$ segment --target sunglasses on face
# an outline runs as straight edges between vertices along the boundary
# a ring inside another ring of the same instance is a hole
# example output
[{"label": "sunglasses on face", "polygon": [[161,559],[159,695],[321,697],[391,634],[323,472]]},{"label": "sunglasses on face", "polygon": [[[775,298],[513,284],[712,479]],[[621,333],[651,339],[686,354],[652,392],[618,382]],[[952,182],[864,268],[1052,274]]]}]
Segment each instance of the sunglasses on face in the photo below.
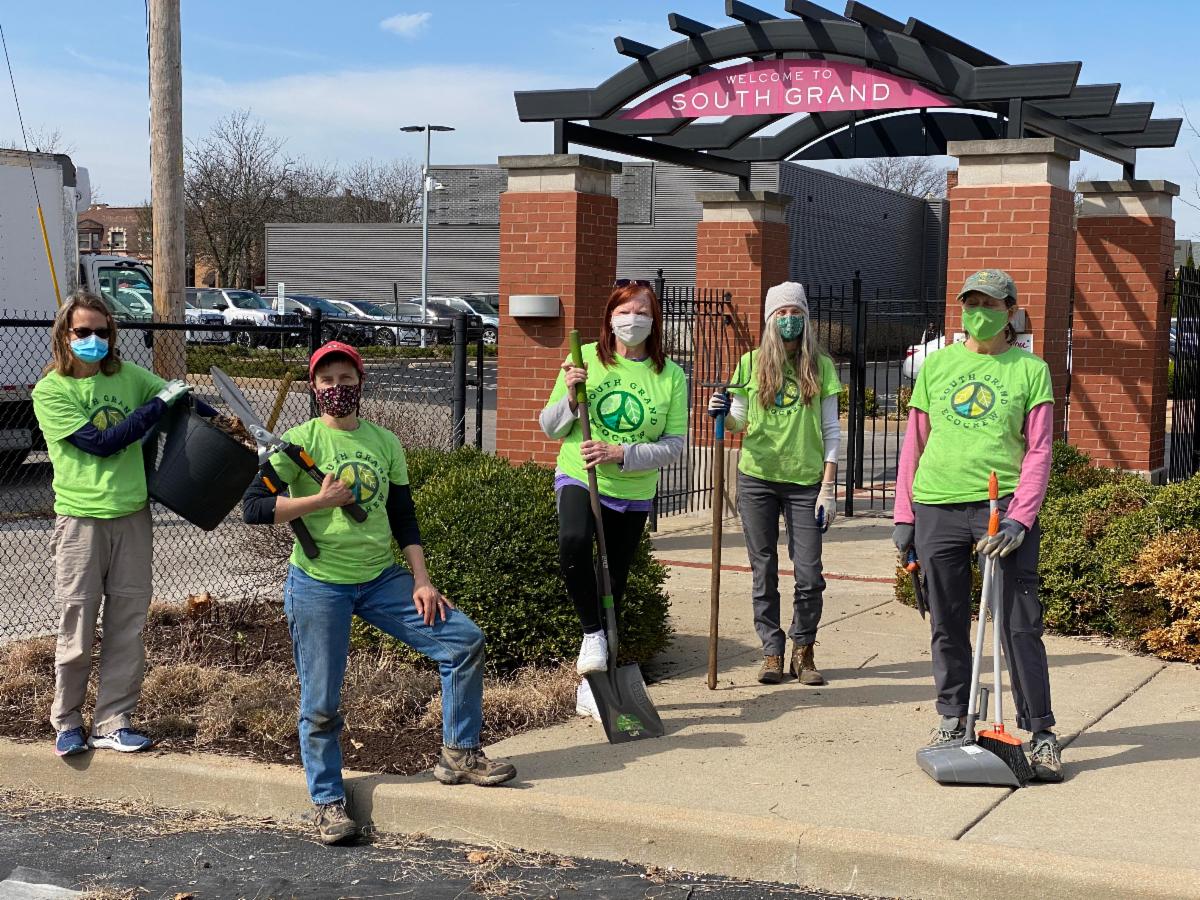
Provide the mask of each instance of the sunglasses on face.
[{"label": "sunglasses on face", "polygon": [[108,340],[111,333],[109,328],[105,327],[94,329],[83,327],[69,328],[70,332],[80,339],[85,339],[94,335],[102,340]]},{"label": "sunglasses on face", "polygon": [[644,280],[618,279],[614,283],[614,288],[620,288],[635,285],[644,288],[652,288],[651,281]]}]

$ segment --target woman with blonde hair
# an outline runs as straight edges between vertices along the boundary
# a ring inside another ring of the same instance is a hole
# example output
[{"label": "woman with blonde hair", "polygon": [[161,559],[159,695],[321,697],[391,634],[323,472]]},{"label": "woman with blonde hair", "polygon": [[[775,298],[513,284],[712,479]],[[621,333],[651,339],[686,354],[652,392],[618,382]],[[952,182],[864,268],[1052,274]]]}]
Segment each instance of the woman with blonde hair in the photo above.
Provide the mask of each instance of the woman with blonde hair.
[{"label": "woman with blonde hair", "polygon": [[789,632],[793,642],[789,671],[802,685],[820,685],[826,682],[815,664],[813,649],[823,607],[822,536],[836,517],[836,480],[840,433],[838,399],[841,387],[834,362],[821,347],[811,325],[805,291],[799,283],[785,282],[767,290],[761,346],[741,357],[727,393],[718,390],[710,400],[709,415],[725,415],[729,432],[745,431],[738,467],[738,507],[752,570],[752,595],[755,625],[765,655],[757,680],[768,685],[782,682],[786,636],[781,626],[777,546],[780,514],[784,519],[795,580],[793,614]]},{"label": "woman with blonde hair", "polygon": [[[58,756],[70,756],[94,747],[129,752],[148,749],[151,739],[133,730],[131,718],[140,696],[145,657],[142,631],[151,595],[151,523],[140,440],[189,387],[184,381],[168,381],[119,357],[116,322],[103,299],[85,291],[76,291],[61,308],[52,327],[52,363],[33,390],[34,412],[45,438],[52,467],[56,517],[52,545],[55,561],[55,591],[60,613],[55,663],[55,694],[51,710]],[[82,709],[86,697],[96,627],[102,601],[104,638],[91,736],[85,737]]]}]

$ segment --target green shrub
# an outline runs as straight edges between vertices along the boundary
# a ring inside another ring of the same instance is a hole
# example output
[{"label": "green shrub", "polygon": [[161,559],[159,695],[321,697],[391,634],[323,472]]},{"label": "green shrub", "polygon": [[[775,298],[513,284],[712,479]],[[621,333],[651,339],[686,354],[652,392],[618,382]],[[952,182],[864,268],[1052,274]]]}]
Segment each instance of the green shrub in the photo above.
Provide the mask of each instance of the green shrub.
[{"label": "green shrub", "polygon": [[[468,449],[453,452],[419,451],[409,454],[409,468],[426,557],[433,582],[482,628],[487,637],[489,664],[500,669],[573,658],[578,649],[580,626],[558,569],[557,524],[552,470],[532,464],[513,467],[506,460]],[[648,535],[644,537],[633,564],[619,623],[622,659],[644,661],[664,649],[670,640],[665,568],[652,559]],[[356,629],[356,640],[378,641],[383,637],[362,624]]]},{"label": "green shrub", "polygon": [[[865,405],[865,417],[874,419],[880,411],[875,389],[866,386],[864,399]],[[849,385],[842,384],[838,399],[839,415],[847,415],[849,408]]]},{"label": "green shrub", "polygon": [[187,374],[208,375],[211,367],[217,365],[230,377],[278,379],[289,373],[296,379],[305,379],[308,375],[304,358],[308,354],[292,347],[282,352],[278,350],[244,348],[236,344],[224,345],[190,345],[187,349]]}]

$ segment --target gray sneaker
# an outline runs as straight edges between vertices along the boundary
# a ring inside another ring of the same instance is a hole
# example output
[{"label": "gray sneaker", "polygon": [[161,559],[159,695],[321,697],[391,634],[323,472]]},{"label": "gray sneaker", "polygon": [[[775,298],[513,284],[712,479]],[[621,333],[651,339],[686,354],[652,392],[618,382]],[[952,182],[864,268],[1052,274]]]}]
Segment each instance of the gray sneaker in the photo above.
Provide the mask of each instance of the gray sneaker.
[{"label": "gray sneaker", "polygon": [[1055,783],[1062,782],[1064,778],[1060,747],[1056,738],[1052,737],[1034,741],[1031,750],[1030,760],[1034,773],[1034,780],[1041,782],[1048,782]]},{"label": "gray sneaker", "polygon": [[966,727],[961,721],[955,728],[947,728],[942,722],[932,730],[927,748],[935,748],[959,744],[966,736]]},{"label": "gray sneaker", "polygon": [[315,823],[317,828],[318,838],[321,843],[327,845],[334,845],[350,841],[358,837],[358,827],[348,815],[344,799],[329,803],[316,805]]}]

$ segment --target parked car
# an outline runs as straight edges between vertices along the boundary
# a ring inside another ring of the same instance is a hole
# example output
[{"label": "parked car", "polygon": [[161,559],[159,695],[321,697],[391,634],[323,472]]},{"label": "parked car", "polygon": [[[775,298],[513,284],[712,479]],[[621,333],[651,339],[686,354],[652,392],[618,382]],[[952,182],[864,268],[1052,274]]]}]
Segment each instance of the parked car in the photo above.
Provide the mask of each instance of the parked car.
[{"label": "parked car", "polygon": [[[454,306],[449,301],[460,298],[430,296],[426,302],[426,322],[431,325],[442,326],[447,329],[427,332],[426,343],[450,343],[452,339],[451,327],[456,314],[462,312],[468,314],[468,341],[477,340],[484,326],[481,316],[472,310]],[[421,299],[418,297],[409,302],[417,311],[416,320],[420,320]]]},{"label": "parked car", "polygon": [[486,346],[495,346],[498,341],[499,313],[496,305],[489,301],[494,298],[497,304],[500,296],[493,294],[465,294],[455,297],[437,298],[453,308],[469,314],[478,315],[482,322],[483,339]]},{"label": "parked car", "polygon": [[406,329],[393,324],[384,324],[400,320],[420,321],[420,307],[409,304],[380,303],[365,299],[352,299],[331,301],[349,315],[372,322],[374,344],[385,346],[419,344],[419,329]]},{"label": "parked car", "polygon": [[312,295],[290,294],[284,297],[285,312],[297,315],[306,323],[310,323],[319,309],[321,316],[321,341],[338,340],[353,346],[363,346],[374,342],[374,328],[361,322],[358,317],[354,317],[328,299]]},{"label": "parked car", "polygon": [[945,346],[945,337],[941,334],[931,336],[927,333],[922,336],[921,341],[908,348],[901,366],[901,375],[915,383],[920,369],[926,357],[935,351],[941,349]]},{"label": "parked car", "polygon": [[[187,301],[198,308],[220,312],[229,325],[289,326],[298,327],[303,323],[301,317],[294,313],[277,313],[267,300],[254,291],[217,288],[187,288]],[[233,341],[244,346],[279,346],[281,342],[276,335],[257,334],[252,330],[233,331]],[[282,342],[295,344],[302,336],[298,335]]]},{"label": "parked car", "polygon": [[[222,325],[226,322],[223,314],[214,310],[208,310],[200,309],[190,303],[185,303],[185,323],[190,324],[205,325],[209,326]],[[203,330],[194,331],[188,330],[185,334],[186,341],[190,343],[228,343],[230,339],[229,331]]]}]

